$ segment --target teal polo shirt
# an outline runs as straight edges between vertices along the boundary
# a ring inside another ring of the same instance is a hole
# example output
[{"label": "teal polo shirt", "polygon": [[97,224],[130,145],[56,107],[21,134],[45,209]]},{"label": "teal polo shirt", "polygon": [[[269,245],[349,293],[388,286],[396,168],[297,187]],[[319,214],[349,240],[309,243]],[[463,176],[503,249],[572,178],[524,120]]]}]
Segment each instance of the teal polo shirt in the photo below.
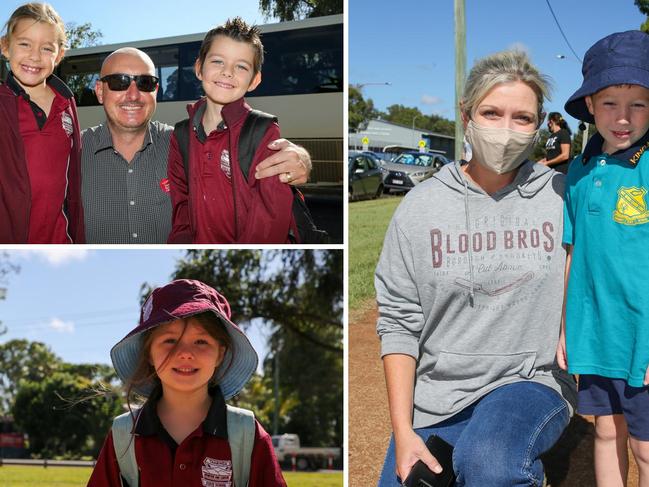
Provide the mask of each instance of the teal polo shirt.
[{"label": "teal polo shirt", "polygon": [[566,335],[569,372],[575,374],[593,374],[611,378],[625,379],[631,387],[642,387],[649,359],[649,132],[631,148],[609,155],[601,152],[603,139],[599,133],[591,138],[584,153],[572,162],[567,175],[564,211],[564,244],[573,246],[566,307]]}]

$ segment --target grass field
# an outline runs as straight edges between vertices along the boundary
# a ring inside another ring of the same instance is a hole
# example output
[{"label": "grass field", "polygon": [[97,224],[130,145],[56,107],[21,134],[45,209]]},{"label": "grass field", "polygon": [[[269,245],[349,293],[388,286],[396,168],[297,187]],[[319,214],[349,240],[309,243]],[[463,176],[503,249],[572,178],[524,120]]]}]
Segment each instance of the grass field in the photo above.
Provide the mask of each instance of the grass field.
[{"label": "grass field", "polygon": [[385,233],[390,220],[396,208],[401,201],[403,197],[389,197],[374,200],[351,203],[349,207],[349,309],[353,311],[360,307],[367,301],[374,296],[374,272],[382,247]]},{"label": "grass field", "polygon": [[[36,486],[59,487],[85,487],[91,472],[91,468],[75,467],[55,467],[45,468],[30,466],[1,466],[0,471],[0,487],[31,487]],[[287,472],[283,473],[289,487],[341,487],[343,483],[343,473],[338,471],[333,473],[317,473]]]}]

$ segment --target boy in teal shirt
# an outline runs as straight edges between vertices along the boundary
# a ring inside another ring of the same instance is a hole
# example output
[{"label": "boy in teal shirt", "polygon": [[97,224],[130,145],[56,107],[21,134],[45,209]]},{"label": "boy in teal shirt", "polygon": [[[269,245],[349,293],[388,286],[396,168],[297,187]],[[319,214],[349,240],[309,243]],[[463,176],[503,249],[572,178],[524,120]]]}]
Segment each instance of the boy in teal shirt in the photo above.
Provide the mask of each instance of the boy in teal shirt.
[{"label": "boy in teal shirt", "polygon": [[571,116],[596,125],[598,132],[589,141],[583,154],[572,162],[567,175],[564,214],[564,244],[568,245],[565,320],[557,353],[558,365],[579,376],[578,414],[595,415],[595,467],[597,483],[600,487],[625,486],[628,471],[627,436],[639,469],[641,487],[649,486],[649,301],[646,293],[649,286],[649,210],[647,203],[649,178],[649,35],[639,31],[629,31],[610,35],[594,44],[586,54],[582,70],[584,77],[583,84],[566,103],[565,108]]}]

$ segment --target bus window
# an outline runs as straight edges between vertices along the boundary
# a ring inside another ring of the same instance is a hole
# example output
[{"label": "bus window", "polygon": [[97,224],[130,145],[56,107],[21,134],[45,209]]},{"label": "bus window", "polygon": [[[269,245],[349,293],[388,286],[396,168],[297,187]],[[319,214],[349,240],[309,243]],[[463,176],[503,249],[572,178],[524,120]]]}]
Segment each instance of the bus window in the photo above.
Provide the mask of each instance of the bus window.
[{"label": "bus window", "polygon": [[78,106],[93,106],[99,104],[94,91],[96,82],[99,78],[101,66],[108,52],[98,56],[96,55],[80,56],[75,58],[69,62],[62,62],[60,68],[59,75],[66,83],[74,94]]},{"label": "bus window", "polygon": [[316,29],[300,29],[268,33],[262,35],[266,56],[262,71],[262,82],[254,91],[247,94],[248,97],[322,93],[343,91],[343,40],[342,25],[321,26]]}]

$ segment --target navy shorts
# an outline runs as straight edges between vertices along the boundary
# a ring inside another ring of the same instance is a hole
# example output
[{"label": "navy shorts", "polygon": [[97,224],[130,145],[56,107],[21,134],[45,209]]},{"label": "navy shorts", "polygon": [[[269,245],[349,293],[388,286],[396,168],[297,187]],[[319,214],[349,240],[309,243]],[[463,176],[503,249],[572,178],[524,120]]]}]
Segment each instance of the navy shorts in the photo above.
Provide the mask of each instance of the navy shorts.
[{"label": "navy shorts", "polygon": [[578,383],[578,404],[577,413],[585,415],[605,416],[617,414],[623,414],[626,421],[629,433],[632,437],[642,441],[649,441],[649,387],[631,387],[622,379],[613,379],[595,375],[580,375]]}]

